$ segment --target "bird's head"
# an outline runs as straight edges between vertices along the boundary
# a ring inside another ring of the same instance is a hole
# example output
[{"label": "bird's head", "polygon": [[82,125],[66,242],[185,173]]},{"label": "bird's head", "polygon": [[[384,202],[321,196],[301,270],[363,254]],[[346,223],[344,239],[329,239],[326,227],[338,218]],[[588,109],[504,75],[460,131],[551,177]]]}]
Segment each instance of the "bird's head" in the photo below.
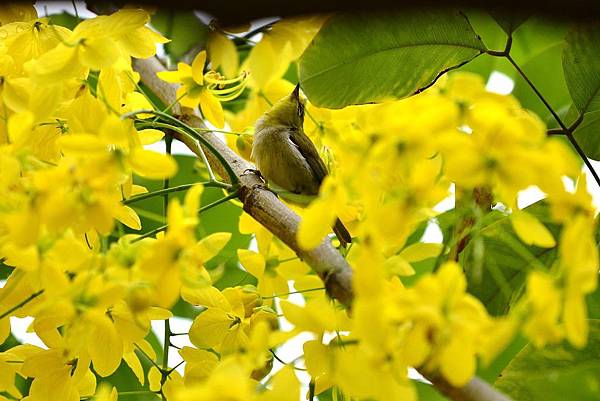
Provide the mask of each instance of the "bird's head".
[{"label": "bird's head", "polygon": [[267,126],[281,125],[288,126],[299,129],[303,127],[305,109],[306,99],[300,92],[300,87],[298,83],[291,93],[274,104],[272,108],[264,114],[263,121]]}]

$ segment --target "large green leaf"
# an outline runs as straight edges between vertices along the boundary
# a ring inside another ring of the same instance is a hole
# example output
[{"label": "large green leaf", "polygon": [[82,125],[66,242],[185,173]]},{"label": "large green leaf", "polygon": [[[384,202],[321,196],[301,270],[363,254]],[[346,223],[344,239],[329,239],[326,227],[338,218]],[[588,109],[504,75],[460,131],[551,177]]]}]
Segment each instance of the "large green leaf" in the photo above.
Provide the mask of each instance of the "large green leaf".
[{"label": "large green leaf", "polygon": [[587,156],[596,160],[600,160],[600,136],[598,130],[600,126],[600,60],[597,55],[600,50],[600,27],[593,25],[578,24],[571,27],[566,37],[566,44],[563,54],[563,67],[567,85],[579,113],[585,116],[583,121],[575,131],[575,137]]},{"label": "large green leaf", "polygon": [[[500,51],[504,49],[507,41],[507,35],[494,18],[489,14],[485,12],[472,10],[467,10],[465,13],[476,34],[480,36],[486,48]],[[504,73],[511,76],[513,72],[513,68],[501,57],[494,57],[486,55],[482,55],[461,67],[460,70],[472,72],[481,75],[487,82],[492,72],[497,71]]]},{"label": "large green leaf", "polygon": [[383,14],[358,14],[333,16],[322,28],[302,56],[299,66],[299,74],[301,85],[311,102],[320,107],[339,108],[349,105],[381,101],[388,98],[402,98],[418,92],[432,84],[440,75],[473,59],[484,51],[485,47],[463,14],[447,10],[420,10],[409,12],[390,12]]},{"label": "large green leaf", "polygon": [[563,64],[564,72],[568,88],[574,103],[581,113],[600,110],[600,59],[598,55],[600,51],[600,27],[596,25],[590,25],[578,24],[571,27],[566,37],[566,44],[563,55]]},{"label": "large green leaf", "polygon": [[204,47],[208,37],[209,29],[193,12],[188,11],[160,10],[151,17],[151,25],[172,41],[165,45],[165,49],[174,61],[178,61],[189,51],[193,48],[200,48]]},{"label": "large green leaf", "polygon": [[492,12],[491,14],[498,24],[507,34],[511,34],[528,19],[530,15],[526,13],[515,11],[509,12]]},{"label": "large green leaf", "polygon": [[[481,220],[481,228],[473,231],[468,244],[460,255],[460,260],[467,276],[469,292],[479,298],[493,316],[505,314],[513,303],[521,295],[528,272],[535,268],[543,268],[550,265],[556,257],[556,248],[540,248],[523,244],[514,232],[509,217],[498,211],[492,211]],[[541,201],[525,209],[544,223],[557,239],[560,228],[556,225],[551,223],[546,202]]]},{"label": "large green leaf", "polygon": [[575,138],[588,157],[595,160],[600,160],[600,110],[590,112],[586,113],[585,112],[583,120],[574,132]]},{"label": "large green leaf", "polygon": [[509,364],[495,384],[504,393],[519,401],[562,401],[566,400],[589,401],[600,399],[600,320],[590,320],[590,330],[588,344],[584,349],[577,349],[567,344],[551,346],[541,349],[537,349],[531,345],[526,346]]},{"label": "large green leaf", "polygon": [[[562,115],[567,111],[572,102],[565,80],[561,63],[566,26],[559,23],[551,24],[547,21],[533,18],[524,23],[514,34],[511,55],[530,80],[542,94],[555,111]],[[516,83],[512,93],[519,100],[523,107],[533,111],[538,115],[551,127],[558,126],[550,112],[525,80],[524,80],[511,65],[512,72],[510,75]]]}]

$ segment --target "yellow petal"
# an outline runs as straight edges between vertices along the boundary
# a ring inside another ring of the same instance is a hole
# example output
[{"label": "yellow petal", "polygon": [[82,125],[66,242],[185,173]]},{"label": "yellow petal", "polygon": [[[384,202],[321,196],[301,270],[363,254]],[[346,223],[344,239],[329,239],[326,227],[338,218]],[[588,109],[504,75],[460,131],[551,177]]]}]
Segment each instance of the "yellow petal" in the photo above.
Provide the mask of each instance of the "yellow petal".
[{"label": "yellow petal", "polygon": [[119,38],[119,43],[131,57],[140,58],[148,58],[154,56],[156,53],[156,43],[166,43],[170,41],[161,35],[145,26],[143,26],[134,30]]},{"label": "yellow petal", "polygon": [[195,319],[190,329],[189,334],[190,341],[198,348],[212,348],[218,346],[223,341],[229,330],[233,321],[225,311],[215,308],[208,308]]},{"label": "yellow petal", "polygon": [[199,85],[203,85],[204,68],[207,56],[206,51],[203,50],[197,54],[193,61],[191,68],[192,68],[192,76],[195,82]]},{"label": "yellow petal", "polygon": [[442,248],[442,244],[436,243],[422,243],[421,242],[410,245],[402,250],[399,255],[403,257],[407,262],[417,262],[426,259],[438,256]]},{"label": "yellow petal", "polygon": [[147,188],[143,186],[135,184],[133,184],[131,190],[131,196],[137,195],[144,194],[149,192]]},{"label": "yellow petal", "polygon": [[88,369],[86,369],[85,373],[82,378],[78,383],[77,381],[77,387],[79,394],[81,398],[88,398],[94,395],[96,388],[97,381],[96,380],[96,376]]},{"label": "yellow petal", "polygon": [[221,67],[224,75],[229,78],[233,77],[237,74],[239,67],[239,58],[236,47],[232,40],[226,36],[218,32],[215,32],[211,34],[208,44],[208,51],[210,55],[211,64],[211,68],[216,70],[219,67]]},{"label": "yellow petal", "polygon": [[129,367],[137,378],[140,384],[143,386],[145,382],[145,377],[143,368],[141,363],[135,352],[124,353],[123,358]]},{"label": "yellow petal", "polygon": [[311,340],[304,343],[303,347],[304,353],[305,364],[308,372],[313,378],[326,373],[329,371],[330,361],[328,355],[328,348],[319,340]]},{"label": "yellow petal", "polygon": [[218,99],[214,96],[207,90],[203,90],[200,94],[200,106],[203,116],[213,125],[218,128],[224,128],[224,113],[221,104]]},{"label": "yellow petal", "polygon": [[251,73],[251,78],[255,81],[258,88],[264,88],[269,82],[282,76],[287,68],[289,59],[281,54],[283,52],[277,52],[273,46],[272,39],[266,34],[261,41],[257,45],[252,48],[247,60],[247,65]]},{"label": "yellow petal", "polygon": [[117,332],[111,320],[105,314],[93,314],[89,313],[88,315],[92,315],[94,327],[88,346],[88,351],[91,357],[95,370],[100,376],[105,377],[110,375],[119,367],[123,354],[123,341]]},{"label": "yellow petal", "polygon": [[149,387],[151,391],[159,391],[161,387],[161,385],[162,375],[159,369],[154,366],[151,366],[148,373],[148,377]]},{"label": "yellow petal", "polygon": [[184,287],[182,290],[182,298],[187,302],[194,305],[217,308],[226,311],[230,311],[231,307],[227,299],[217,288],[210,286],[199,288],[188,288]]},{"label": "yellow petal", "polygon": [[584,297],[578,294],[567,295],[565,302],[563,316],[565,326],[566,336],[570,343],[577,348],[583,348],[587,342],[589,328],[587,318],[587,310]]},{"label": "yellow petal", "polygon": [[[132,112],[138,110],[150,110],[155,109],[150,102],[142,93],[133,91],[135,92],[129,92],[126,96],[124,105],[121,109],[122,113]],[[153,115],[149,113],[139,113],[136,117],[143,119],[147,119],[153,117]]]},{"label": "yellow petal", "polygon": [[222,232],[220,233],[213,233],[202,239],[197,243],[196,248],[202,260],[206,262],[211,259],[219,253],[226,245],[231,238],[232,234],[230,233]]},{"label": "yellow petal", "polygon": [[186,362],[185,371],[185,379],[186,383],[198,382],[207,378],[211,374],[218,363],[218,356],[211,352],[186,346],[179,350],[179,353]]},{"label": "yellow petal", "polygon": [[58,143],[64,153],[75,155],[88,155],[93,154],[100,155],[108,151],[108,145],[101,139],[98,136],[90,134],[75,134],[73,135],[66,135],[59,138]]},{"label": "yellow petal", "polygon": [[95,39],[87,40],[82,44],[80,45],[80,51],[79,55],[81,64],[93,70],[100,70],[109,67],[116,62],[119,56],[118,48],[115,42],[112,38],[104,38],[100,39]]},{"label": "yellow petal", "polygon": [[177,171],[177,163],[171,156],[139,148],[131,152],[130,163],[135,173],[143,177],[154,179],[162,179],[172,177]]},{"label": "yellow petal", "polygon": [[29,73],[33,81],[40,84],[54,84],[69,78],[82,77],[85,75],[86,69],[79,63],[77,47],[68,47],[62,44],[60,44],[37,59],[28,62],[24,67]]},{"label": "yellow petal", "polygon": [[319,245],[327,234],[331,232],[331,228],[336,218],[335,211],[328,202],[325,202],[321,200],[316,200],[307,208],[300,224],[297,236],[299,246],[306,250],[312,249]]},{"label": "yellow petal", "polygon": [[158,142],[165,136],[164,132],[161,131],[156,129],[143,129],[145,130],[138,131],[138,134],[142,145],[149,145]]},{"label": "yellow petal", "polygon": [[157,76],[162,80],[171,83],[179,83],[180,81],[180,76],[179,71],[162,71],[157,73]]},{"label": "yellow petal", "polygon": [[550,232],[539,220],[529,213],[522,211],[515,211],[510,217],[512,226],[516,233],[523,242],[529,245],[533,245],[546,248],[550,248],[556,246],[556,241]]},{"label": "yellow petal", "polygon": [[238,258],[242,266],[247,271],[255,277],[260,280],[263,276],[265,267],[265,261],[264,257],[260,254],[253,251],[248,250],[244,249],[239,249],[237,252]]},{"label": "yellow petal", "polygon": [[266,391],[260,394],[257,398],[258,401],[296,401],[300,399],[300,384],[297,377],[294,373],[293,368],[289,366],[284,367],[272,377],[272,388],[270,391]]},{"label": "yellow petal", "polygon": [[30,111],[26,111],[24,112],[11,115],[8,120],[7,128],[10,141],[17,146],[27,146],[31,141],[33,128],[34,116]]},{"label": "yellow petal", "polygon": [[388,273],[395,275],[404,276],[410,276],[416,274],[414,269],[409,262],[400,255],[395,255],[385,260],[384,267]]},{"label": "yellow petal", "polygon": [[5,318],[1,319],[0,320],[0,343],[4,343],[4,342],[11,332],[11,328],[10,321],[8,317]]},{"label": "yellow petal", "polygon": [[442,350],[440,357],[440,370],[449,383],[456,387],[463,387],[475,373],[476,366],[474,353],[467,341],[460,342],[454,337],[447,346]]},{"label": "yellow petal", "polygon": [[131,228],[135,230],[141,230],[141,222],[139,217],[135,211],[131,208],[124,205],[120,205],[113,210],[114,217],[122,223]]}]

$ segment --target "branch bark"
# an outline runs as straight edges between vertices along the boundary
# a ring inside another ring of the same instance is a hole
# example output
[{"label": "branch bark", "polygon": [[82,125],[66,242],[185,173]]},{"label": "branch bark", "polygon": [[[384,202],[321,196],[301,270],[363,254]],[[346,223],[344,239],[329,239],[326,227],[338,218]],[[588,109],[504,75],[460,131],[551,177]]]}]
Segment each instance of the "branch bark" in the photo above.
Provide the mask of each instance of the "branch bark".
[{"label": "branch bark", "polygon": [[[255,167],[240,157],[214,134],[205,132],[200,132],[227,161],[239,178],[239,196],[245,211],[297,253],[300,258],[310,265],[323,281],[329,296],[349,307],[353,299],[352,280],[352,270],[344,258],[331,243],[329,239],[325,239],[317,248],[306,252],[298,246],[296,239],[300,218],[271,192],[255,174],[246,171]],[[465,386],[461,388],[454,387],[439,375],[420,372],[442,393],[454,401],[511,401],[508,397],[498,391],[486,382],[475,377]],[[176,86],[160,80],[155,74],[165,69],[157,58],[134,60],[134,68],[140,75],[142,82],[159,97],[164,104],[173,104],[176,99]],[[206,128],[199,116],[188,109],[182,111],[177,104],[173,109],[174,113],[191,126],[197,128]],[[220,174],[223,180],[227,180],[227,175],[222,167],[208,149],[204,150],[214,171]],[[196,154],[201,154],[198,142],[184,138],[174,133],[175,137],[181,140]]]}]

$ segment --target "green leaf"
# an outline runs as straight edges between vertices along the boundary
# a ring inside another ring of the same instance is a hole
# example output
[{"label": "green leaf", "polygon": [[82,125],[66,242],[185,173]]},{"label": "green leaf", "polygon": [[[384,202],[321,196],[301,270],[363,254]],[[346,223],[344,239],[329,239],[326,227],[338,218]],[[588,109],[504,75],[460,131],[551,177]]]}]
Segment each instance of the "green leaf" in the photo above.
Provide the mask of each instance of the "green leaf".
[{"label": "green leaf", "polygon": [[49,15],[48,17],[50,24],[56,25],[68,28],[72,30],[78,23],[82,21],[81,19],[65,11],[61,12],[63,13]]},{"label": "green leaf", "polygon": [[575,137],[587,156],[595,160],[600,160],[600,136],[598,132],[600,125],[600,61],[597,56],[600,46],[600,28],[592,25],[579,24],[571,27],[566,37],[566,44],[563,54],[563,67],[567,85],[577,110],[585,117],[574,133]]},{"label": "green leaf", "polygon": [[385,14],[358,14],[333,16],[322,28],[302,56],[299,66],[299,75],[302,88],[312,103],[320,107],[339,108],[353,104],[360,104],[410,96],[428,87],[442,74],[468,62],[483,52],[486,48],[463,14],[447,10],[421,10],[409,12],[389,12]]},{"label": "green leaf", "polygon": [[492,12],[491,14],[496,21],[499,26],[509,35],[511,34],[528,19],[530,15],[522,12],[518,13],[513,12]]},{"label": "green leaf", "polygon": [[488,366],[484,366],[481,362],[478,366],[476,375],[480,378],[492,384],[500,377],[502,372],[506,367],[514,358],[528,343],[527,339],[518,333],[513,340],[509,344]]},{"label": "green leaf", "polygon": [[[500,50],[504,50],[507,39],[507,35],[494,19],[488,13],[474,10],[464,11],[468,19],[477,35],[479,35],[484,44],[487,49]],[[487,82],[492,72],[497,71],[504,73],[511,76],[513,72],[512,66],[508,65],[503,58],[486,55],[482,55],[461,67],[460,70],[472,72],[481,75]]]},{"label": "green leaf", "polygon": [[[546,21],[533,18],[524,23],[514,34],[511,55],[527,76],[559,115],[566,113],[572,102],[565,79],[561,63],[566,27],[560,23],[550,24]],[[515,82],[513,94],[520,102],[523,107],[533,111],[542,118],[548,126],[555,127],[557,124],[550,112],[525,80],[511,66],[512,70],[511,76]]]},{"label": "green leaf", "polygon": [[574,132],[575,138],[588,157],[595,160],[600,160],[600,110],[589,112],[584,114],[584,119]]},{"label": "green leaf", "polygon": [[[528,272],[535,268],[543,269],[550,265],[556,257],[557,248],[540,248],[523,244],[515,233],[508,216],[498,211],[492,211],[484,217],[480,223],[482,228],[472,230],[470,241],[461,254],[460,259],[461,264],[464,268],[468,283],[468,291],[480,299],[491,315],[504,315],[521,294]],[[551,222],[547,203],[541,201],[524,209],[539,219],[552,233],[556,239],[559,235],[559,227]]]},{"label": "green leaf", "polygon": [[566,44],[563,54],[563,65],[566,82],[574,103],[581,113],[592,111],[596,111],[600,109],[600,59],[598,55],[600,51],[600,27],[595,25],[578,24],[572,26],[569,30],[566,36]]},{"label": "green leaf", "polygon": [[165,44],[165,49],[174,61],[178,61],[187,53],[195,47],[204,48],[209,32],[209,27],[205,24],[192,12],[186,11],[160,10],[151,17],[151,25],[159,31],[172,42]]},{"label": "green leaf", "polygon": [[600,396],[600,320],[590,320],[590,330],[588,344],[584,349],[577,349],[567,344],[549,346],[542,349],[537,349],[530,344],[519,353],[502,373],[501,377],[496,381],[495,386],[514,400],[525,401],[560,401],[569,400],[586,401],[598,400]]}]

